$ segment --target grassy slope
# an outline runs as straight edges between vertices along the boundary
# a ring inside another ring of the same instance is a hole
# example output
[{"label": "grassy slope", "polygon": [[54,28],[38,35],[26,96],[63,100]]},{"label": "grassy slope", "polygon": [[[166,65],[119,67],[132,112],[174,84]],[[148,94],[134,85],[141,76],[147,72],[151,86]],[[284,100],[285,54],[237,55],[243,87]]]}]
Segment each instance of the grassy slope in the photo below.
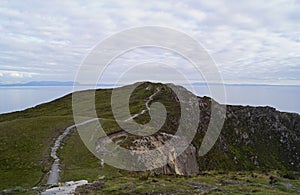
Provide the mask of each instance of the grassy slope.
[{"label": "grassy slope", "polygon": [[45,183],[48,175],[47,174],[53,161],[50,157],[50,148],[54,143],[55,139],[65,130],[65,128],[73,124],[73,118],[71,110],[71,96],[69,95],[55,101],[37,106],[23,111],[0,115],[0,148],[1,152],[0,161],[0,180],[1,178],[0,189],[7,189],[19,186],[27,188],[35,186],[41,183]]},{"label": "grassy slope", "polygon": [[49,156],[50,150],[50,146],[55,138],[63,131],[65,127],[72,123],[72,117],[46,117],[37,117],[26,119],[17,119],[10,121],[0,123],[0,168],[1,172],[0,177],[0,189],[11,188],[18,186],[27,187],[31,187],[39,183],[43,177],[48,171],[51,164],[51,160]]},{"label": "grassy slope", "polygon": [[[14,188],[18,186],[27,188],[36,186],[38,184],[42,184],[46,182],[48,172],[52,163],[50,156],[50,148],[54,143],[55,139],[63,132],[66,127],[74,124],[72,109],[72,95],[66,96],[51,102],[39,105],[35,107],[22,111],[0,115],[0,173],[0,190]],[[110,108],[110,101],[111,89],[96,90],[96,101],[98,117],[114,119]],[[109,133],[120,129],[114,121],[104,122],[104,127]],[[144,104],[140,105],[135,105],[130,108],[133,113],[138,113],[140,108],[144,108]],[[93,178],[94,171],[92,170],[95,164],[91,163],[87,168]],[[83,104],[87,104],[85,97],[88,92],[80,92],[82,95],[82,100]],[[80,150],[84,150],[93,158],[84,146]],[[86,111],[84,108],[82,111],[84,117]],[[74,174],[70,171],[74,175],[78,175],[75,170]],[[145,97],[150,94],[145,93]],[[75,162],[73,166],[78,166]],[[80,163],[79,167],[84,165]],[[73,147],[72,143],[69,147]]]},{"label": "grassy slope", "polygon": [[61,177],[61,181],[80,180],[85,179],[89,181],[97,180],[99,177],[104,176],[107,178],[112,178],[120,176],[127,171],[122,171],[112,167],[105,165],[102,169],[99,159],[94,156],[85,146],[77,132],[72,132],[69,136],[64,142],[63,147],[59,152],[59,156],[61,156],[62,170]]}]

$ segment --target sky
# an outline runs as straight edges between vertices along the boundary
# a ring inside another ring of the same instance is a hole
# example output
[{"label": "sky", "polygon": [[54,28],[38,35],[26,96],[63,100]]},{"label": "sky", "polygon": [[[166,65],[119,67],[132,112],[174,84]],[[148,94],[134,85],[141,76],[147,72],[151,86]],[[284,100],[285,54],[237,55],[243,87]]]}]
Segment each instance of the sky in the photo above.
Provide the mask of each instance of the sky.
[{"label": "sky", "polygon": [[[149,25],[168,27],[185,33],[199,42],[206,50],[215,62],[225,83],[285,84],[300,85],[300,1],[294,0],[280,0],[264,1],[260,0],[244,1],[208,1],[204,0],[182,1],[140,1],[136,0],[120,1],[54,1],[22,1],[0,0],[0,83],[19,83],[33,81],[71,81],[75,79],[80,66],[84,59],[97,44],[106,38],[125,29]],[[203,78],[192,71],[187,62],[175,53],[167,50],[151,49],[137,49],[126,54],[112,63],[111,70],[106,77],[105,83],[115,82],[112,77],[118,78],[131,66],[152,62],[170,65],[183,72],[194,82],[201,82]],[[169,72],[166,67],[156,66],[152,63],[152,67],[144,69],[151,75],[159,75],[160,69],[166,69],[162,76],[166,79]],[[127,74],[133,79],[141,73],[137,70]]]}]

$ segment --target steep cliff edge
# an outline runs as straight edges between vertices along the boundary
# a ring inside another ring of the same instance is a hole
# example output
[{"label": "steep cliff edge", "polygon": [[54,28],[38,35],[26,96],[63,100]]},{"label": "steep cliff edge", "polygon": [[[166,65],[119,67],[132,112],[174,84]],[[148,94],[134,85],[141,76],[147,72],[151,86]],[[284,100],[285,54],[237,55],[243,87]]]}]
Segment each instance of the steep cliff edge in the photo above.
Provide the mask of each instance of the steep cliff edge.
[{"label": "steep cliff edge", "polygon": [[[228,105],[226,108],[226,118],[220,135],[217,141],[211,150],[204,156],[200,157],[196,155],[198,165],[200,170],[254,170],[271,169],[300,171],[300,114],[281,112],[272,107],[234,106]],[[168,86],[163,84],[144,83],[138,88],[154,88],[159,87],[163,90],[153,99],[153,102],[160,102],[165,105],[168,112],[168,117],[161,131],[171,134],[175,134],[179,124],[180,116],[180,106],[177,95]],[[210,121],[212,99],[207,97],[197,97],[199,101],[200,116],[200,120],[198,129],[192,144],[196,149],[195,153],[198,154],[201,143],[206,132]],[[176,86],[177,92],[192,95],[184,87]],[[142,116],[135,121],[148,121]],[[182,172],[189,172],[187,169]]]},{"label": "steep cliff edge", "polygon": [[[293,113],[288,113],[280,112],[270,107],[233,106],[227,106],[227,110],[226,119],[219,138],[212,150],[208,154],[201,158],[199,158],[199,166],[203,169],[243,170],[266,169],[292,170],[299,171],[300,169],[300,115]],[[208,110],[209,104],[204,103],[202,109],[201,126],[198,133],[203,134],[208,121],[208,117],[210,113]],[[200,102],[209,102],[210,98],[200,98]]]},{"label": "steep cliff edge", "polygon": [[[167,158],[167,164],[162,167],[154,169],[155,170],[150,171],[155,174],[166,174],[189,175],[195,175],[199,173],[198,160],[197,162],[198,155],[195,147],[191,143],[180,155],[176,153],[176,148],[170,146],[165,150],[160,150],[159,148],[165,145],[167,141],[171,139],[175,136],[170,134],[164,133],[157,133],[159,134],[137,138],[131,138],[128,142],[125,138],[123,142],[127,142],[126,145],[130,147],[127,148],[136,152],[134,153],[143,152],[147,152],[156,148],[158,148],[158,153],[159,153]],[[155,164],[162,164],[164,159],[151,158],[151,156],[145,159],[141,159],[142,163],[147,167],[151,167]],[[118,140],[118,143],[122,144],[122,140]]]}]

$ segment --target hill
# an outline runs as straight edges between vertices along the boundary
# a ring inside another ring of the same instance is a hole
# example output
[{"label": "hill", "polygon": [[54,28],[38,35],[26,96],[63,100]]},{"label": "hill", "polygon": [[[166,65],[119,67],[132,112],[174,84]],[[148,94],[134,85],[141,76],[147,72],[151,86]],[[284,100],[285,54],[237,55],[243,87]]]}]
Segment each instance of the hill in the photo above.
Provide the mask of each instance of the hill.
[{"label": "hill", "polygon": [[[277,174],[297,179],[300,168],[300,115],[293,113],[286,113],[280,112],[271,107],[227,106],[226,117],[221,133],[214,147],[204,157],[199,157],[198,152],[210,120],[212,99],[207,97],[195,97],[199,101],[200,116],[198,129],[192,143],[185,152],[174,161],[161,168],[146,172],[131,172],[117,169],[108,165],[102,165],[101,161],[92,154],[85,146],[79,136],[78,132],[74,130],[63,140],[63,145],[57,152],[61,160],[60,165],[61,169],[60,182],[84,179],[91,181],[104,177],[113,185],[116,178],[124,178],[129,181],[136,177],[141,179],[151,177],[156,178],[156,174],[174,174],[186,176],[209,173],[208,180],[212,179],[214,171],[220,172],[234,172],[243,171],[246,175],[252,171],[263,173],[273,170],[278,170]],[[72,93],[59,99],[23,111],[0,115],[0,147],[1,153],[0,162],[1,178],[0,189],[15,188],[19,185],[23,188],[30,188],[34,186],[42,186],[46,183],[53,160],[50,156],[50,150],[58,136],[62,134],[66,128],[74,124],[72,108]],[[179,125],[181,108],[176,95],[167,84],[143,82],[136,88],[130,98],[130,112],[132,116],[137,116],[133,120],[141,124],[147,124],[150,119],[146,103],[150,96],[154,95],[149,103],[160,102],[166,106],[167,118],[160,131],[152,135],[142,137],[126,134],[126,139],[114,137],[123,147],[138,149],[150,149],[154,143],[164,144],[167,139],[175,134]],[[95,94],[95,102],[97,114],[105,131],[112,136],[116,133],[123,132],[121,127],[116,123],[111,107],[111,89],[98,89]],[[81,101],[84,105],[88,103],[87,95],[90,91],[77,92],[81,94]],[[89,113],[89,107],[83,107],[81,113],[83,117],[87,117]],[[187,90],[179,86],[171,85],[177,88],[182,94],[191,94]],[[171,180],[182,182],[182,179],[170,175]],[[297,181],[292,189],[300,185]],[[139,114],[144,110],[143,114]]]}]

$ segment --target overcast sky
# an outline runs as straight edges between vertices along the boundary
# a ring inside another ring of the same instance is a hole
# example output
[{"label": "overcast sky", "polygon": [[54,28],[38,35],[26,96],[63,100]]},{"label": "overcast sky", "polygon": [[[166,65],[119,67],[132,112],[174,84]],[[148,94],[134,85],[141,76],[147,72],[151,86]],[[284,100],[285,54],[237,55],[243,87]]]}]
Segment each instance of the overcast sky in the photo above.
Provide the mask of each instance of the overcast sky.
[{"label": "overcast sky", "polygon": [[[280,0],[264,1],[260,0],[242,1],[201,1],[197,0],[176,2],[172,1],[63,1],[22,1],[0,0],[0,83],[9,83],[33,81],[73,81],[80,65],[83,60],[95,45],[105,38],[124,29],[146,25],[157,25],[177,29],[188,34],[204,46],[215,61],[223,78],[226,83],[260,83],[283,84],[300,84],[300,1],[294,0]],[[148,62],[150,58],[157,59],[165,58],[163,63],[171,65],[177,57],[168,51],[162,52],[156,52],[150,49],[142,52],[136,50],[123,59],[135,59],[134,55],[138,55],[139,63]],[[129,61],[114,62],[113,70],[121,70],[113,73],[116,77],[124,71],[121,67]],[[175,61],[179,67],[190,67],[179,59]],[[190,72],[193,81],[202,81]],[[134,79],[134,72],[128,75]],[[153,74],[159,74],[153,68]],[[189,72],[188,68],[183,68],[187,73]],[[105,82],[111,82],[108,78]]]}]

